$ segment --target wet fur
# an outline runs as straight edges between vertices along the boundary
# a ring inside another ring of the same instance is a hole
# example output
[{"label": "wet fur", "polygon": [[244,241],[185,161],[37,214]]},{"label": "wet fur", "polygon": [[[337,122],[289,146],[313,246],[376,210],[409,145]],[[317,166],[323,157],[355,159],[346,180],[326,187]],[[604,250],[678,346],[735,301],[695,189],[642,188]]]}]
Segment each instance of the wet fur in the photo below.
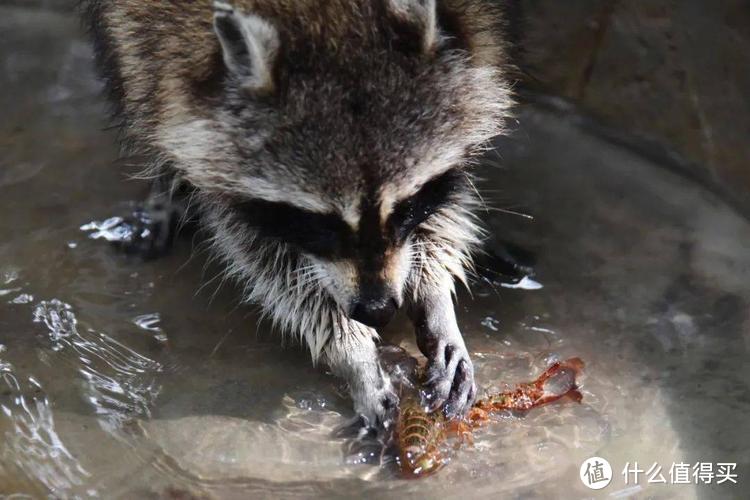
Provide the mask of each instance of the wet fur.
[{"label": "wet fur", "polygon": [[[462,410],[474,397],[472,367],[456,322],[452,300],[455,279],[463,281],[482,232],[473,211],[479,204],[468,167],[487,140],[500,132],[510,105],[501,17],[488,0],[440,0],[432,17],[430,0],[333,1],[291,0],[244,0],[231,3],[235,10],[255,15],[277,29],[278,45],[269,56],[269,72],[250,84],[229,70],[212,24],[214,11],[210,3],[167,0],[88,0],[82,4],[91,26],[100,63],[128,151],[150,158],[147,175],[171,177],[190,186],[213,249],[242,287],[245,300],[259,304],[267,316],[283,331],[307,343],[314,360],[321,359],[350,384],[356,410],[372,421],[382,422],[396,401],[377,361],[375,330],[349,318],[345,303],[364,290],[369,267],[406,306],[415,323],[419,345],[430,360],[430,375],[439,400]],[[285,243],[283,238],[265,237],[244,219],[237,207],[245,203],[294,203],[294,207],[314,213],[335,214],[350,225],[360,241],[378,237],[383,225],[423,184],[451,170],[458,173],[452,187],[429,216],[404,238],[382,239],[382,248],[370,248],[372,264],[364,265],[359,260],[325,259]],[[252,85],[252,106],[248,106],[247,85]]]}]

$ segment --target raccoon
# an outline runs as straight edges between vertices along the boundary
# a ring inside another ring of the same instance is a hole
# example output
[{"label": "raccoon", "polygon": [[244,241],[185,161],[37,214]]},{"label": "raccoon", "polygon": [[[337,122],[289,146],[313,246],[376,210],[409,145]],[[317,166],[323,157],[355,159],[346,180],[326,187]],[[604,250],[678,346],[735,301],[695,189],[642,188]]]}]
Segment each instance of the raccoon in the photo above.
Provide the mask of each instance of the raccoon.
[{"label": "raccoon", "polygon": [[414,323],[418,347],[428,359],[427,381],[432,407],[454,417],[466,411],[475,398],[473,367],[457,323],[454,306],[455,282],[464,282],[483,233],[474,212],[481,202],[472,184],[471,164],[489,139],[502,132],[511,104],[501,12],[488,0],[238,0],[230,3],[180,0],[84,0],[84,5],[126,148],[148,159],[149,175],[187,187],[202,227],[208,232],[211,249],[243,290],[243,300],[257,304],[279,329],[307,344],[314,362],[322,362],[348,383],[355,411],[373,426],[385,426],[399,401],[377,358],[378,332],[402,306]]}]

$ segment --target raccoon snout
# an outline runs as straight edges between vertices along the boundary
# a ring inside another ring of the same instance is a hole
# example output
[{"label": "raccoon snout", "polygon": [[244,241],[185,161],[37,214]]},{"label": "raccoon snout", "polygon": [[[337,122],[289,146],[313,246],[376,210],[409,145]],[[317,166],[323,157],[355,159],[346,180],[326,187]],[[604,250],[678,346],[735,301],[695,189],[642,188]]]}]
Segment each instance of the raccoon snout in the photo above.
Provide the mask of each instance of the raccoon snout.
[{"label": "raccoon snout", "polygon": [[398,308],[398,304],[395,298],[388,297],[377,299],[361,299],[355,302],[351,310],[350,318],[373,328],[380,328],[386,326],[393,317]]}]

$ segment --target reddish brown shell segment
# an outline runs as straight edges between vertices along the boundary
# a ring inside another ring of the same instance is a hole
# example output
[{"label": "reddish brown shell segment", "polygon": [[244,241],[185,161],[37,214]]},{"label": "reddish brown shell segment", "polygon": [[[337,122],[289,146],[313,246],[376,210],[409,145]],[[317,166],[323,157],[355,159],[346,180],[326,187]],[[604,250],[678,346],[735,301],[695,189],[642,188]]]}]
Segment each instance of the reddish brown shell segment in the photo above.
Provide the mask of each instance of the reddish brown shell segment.
[{"label": "reddish brown shell segment", "polygon": [[445,439],[443,420],[439,413],[427,414],[417,400],[410,399],[406,401],[402,408],[397,430],[399,449],[399,464],[404,478],[416,478],[428,476],[441,468],[445,463],[439,446]]}]

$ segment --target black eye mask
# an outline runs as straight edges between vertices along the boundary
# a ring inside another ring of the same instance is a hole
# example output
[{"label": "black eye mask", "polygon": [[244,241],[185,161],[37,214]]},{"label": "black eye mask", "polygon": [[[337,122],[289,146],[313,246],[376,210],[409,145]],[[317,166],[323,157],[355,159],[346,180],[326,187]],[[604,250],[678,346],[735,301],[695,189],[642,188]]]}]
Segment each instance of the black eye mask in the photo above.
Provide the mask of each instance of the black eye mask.
[{"label": "black eye mask", "polygon": [[[330,260],[357,257],[357,252],[382,253],[387,242],[401,244],[412,231],[440,208],[450,202],[453,195],[466,181],[466,177],[461,171],[451,170],[425,183],[416,194],[397,204],[387,223],[392,236],[383,237],[378,230],[368,236],[365,223],[358,236],[338,215],[331,213],[322,214],[302,209],[283,202],[272,202],[261,200],[250,200],[237,202],[232,205],[238,221],[254,229],[263,238],[279,241],[294,246],[303,251]],[[374,227],[378,226],[377,221],[373,221]]]},{"label": "black eye mask", "polygon": [[308,211],[285,203],[260,200],[250,200],[236,203],[232,207],[238,216],[238,220],[256,230],[261,237],[287,243],[311,254],[330,259],[345,257],[353,248],[355,239],[349,226],[336,214],[322,214]]},{"label": "black eye mask", "polygon": [[425,221],[439,209],[451,201],[452,196],[466,183],[465,174],[459,170],[454,169],[432,179],[423,185],[416,194],[398,203],[389,218],[388,223],[395,231],[398,242],[403,240],[418,226]]}]

